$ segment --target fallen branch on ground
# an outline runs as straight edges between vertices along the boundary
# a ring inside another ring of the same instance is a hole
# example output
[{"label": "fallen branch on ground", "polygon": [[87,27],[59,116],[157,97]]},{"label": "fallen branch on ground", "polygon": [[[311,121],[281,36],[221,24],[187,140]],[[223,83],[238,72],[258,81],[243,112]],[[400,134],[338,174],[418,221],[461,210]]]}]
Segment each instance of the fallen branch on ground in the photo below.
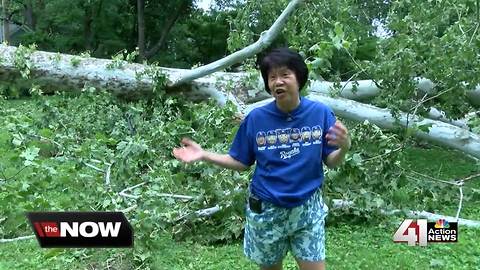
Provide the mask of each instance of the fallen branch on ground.
[{"label": "fallen branch on ground", "polygon": [[[396,209],[387,211],[385,210],[380,210],[381,213],[385,215],[393,215],[397,214],[404,213],[410,218],[426,218],[432,220],[444,219],[450,222],[458,222],[459,225],[475,228],[480,228],[480,221],[466,219],[460,218],[457,219],[456,217],[443,215],[432,213],[425,211],[409,210],[405,211],[403,210]],[[333,199],[332,209],[346,209],[354,206],[354,201],[349,201],[337,199]]]},{"label": "fallen branch on ground", "polygon": [[83,162],[86,166],[95,170],[103,173],[105,171],[91,164],[84,162]]},{"label": "fallen branch on ground", "polygon": [[23,236],[11,239],[0,239],[0,243],[4,243],[13,242],[21,240],[26,240],[31,239],[35,237],[35,235],[30,235],[26,236]]},{"label": "fallen branch on ground", "polygon": [[120,194],[118,195],[134,199],[137,199],[141,196],[138,196],[125,193],[129,191],[130,191],[136,188],[148,183],[149,182],[142,182],[142,183],[135,185],[131,187],[126,188],[118,193]]},{"label": "fallen branch on ground", "polygon": [[114,163],[109,163],[105,173],[105,183],[107,186],[110,185],[110,178],[111,172],[111,168],[113,164]]}]

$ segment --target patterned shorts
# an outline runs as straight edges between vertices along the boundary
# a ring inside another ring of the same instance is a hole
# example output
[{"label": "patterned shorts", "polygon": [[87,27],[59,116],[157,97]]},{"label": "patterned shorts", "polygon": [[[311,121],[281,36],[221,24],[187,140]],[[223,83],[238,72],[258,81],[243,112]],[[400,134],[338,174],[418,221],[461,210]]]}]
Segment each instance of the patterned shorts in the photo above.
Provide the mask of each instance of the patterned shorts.
[{"label": "patterned shorts", "polygon": [[246,220],[244,242],[244,252],[247,257],[260,265],[267,266],[275,264],[281,261],[289,250],[296,259],[314,262],[325,260],[325,242],[324,225],[325,218],[328,212],[328,207],[324,203],[319,189],[303,204],[297,207],[291,208],[284,208],[276,206],[268,202],[262,202],[262,213],[258,214],[251,211],[247,203],[246,212]]}]

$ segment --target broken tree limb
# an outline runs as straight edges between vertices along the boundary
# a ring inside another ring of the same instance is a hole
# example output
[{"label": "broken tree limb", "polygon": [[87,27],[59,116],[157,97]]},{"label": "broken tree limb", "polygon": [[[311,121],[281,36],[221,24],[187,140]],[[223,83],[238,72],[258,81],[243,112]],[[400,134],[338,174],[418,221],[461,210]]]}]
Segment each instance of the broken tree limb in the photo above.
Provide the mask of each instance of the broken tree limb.
[{"label": "broken tree limb", "polygon": [[[412,218],[426,218],[432,220],[444,219],[450,222],[458,222],[458,224],[463,226],[475,228],[480,228],[480,221],[466,219],[450,216],[443,215],[432,213],[425,211],[421,211],[409,210],[405,211],[396,209],[387,211],[385,210],[381,210],[381,213],[385,215],[393,215],[405,213],[407,217]],[[354,206],[354,202],[345,200],[337,199],[332,199],[332,209],[346,209]]]},{"label": "broken tree limb", "polygon": [[[104,89],[118,96],[129,98],[139,98],[151,95],[156,84],[157,74],[163,74],[166,78],[168,84],[189,70],[157,67],[120,61],[77,56],[39,51],[35,51],[28,55],[24,56],[29,63],[29,78],[23,78],[21,74],[22,68],[15,64],[19,48],[0,44],[0,79],[3,83],[12,84],[29,89],[32,85],[36,85],[46,92],[53,91],[75,91],[79,92],[92,87],[96,89]],[[169,89],[169,93],[183,93],[189,100],[204,100],[212,98],[222,106],[229,100],[238,105],[237,98],[245,96],[247,92],[245,83],[248,73],[233,73],[218,72],[195,80],[188,84],[178,88]],[[121,63],[119,68],[111,68],[117,61]]]},{"label": "broken tree limb", "polygon": [[174,194],[160,193],[161,194],[156,194],[156,196],[163,197],[167,197],[177,199],[187,200],[191,200],[195,198],[193,196],[181,195]]},{"label": "broken tree limb", "polygon": [[197,210],[196,211],[187,213],[182,215],[175,220],[175,223],[177,223],[182,220],[184,220],[189,217],[193,216],[200,217],[208,217],[213,215],[218,212],[222,209],[219,205],[215,205],[215,206],[203,209]]},{"label": "broken tree limb", "polygon": [[468,120],[467,118],[461,119],[455,119],[455,120],[447,118],[445,112],[439,110],[433,107],[431,107],[428,113],[428,117],[433,120],[436,120],[451,124],[458,127],[465,129],[469,128],[467,124]]},{"label": "broken tree limb", "polygon": [[[373,80],[361,80],[344,82],[340,82],[336,87],[335,83],[327,81],[316,81],[312,81],[310,85],[309,91],[315,93],[330,94],[328,95],[338,93],[341,97],[358,101],[367,101],[379,95],[381,90],[375,83]],[[430,79],[419,77],[413,78],[413,79],[413,80],[421,95],[428,94],[428,96],[432,96],[436,94],[435,84]],[[467,98],[470,103],[475,106],[480,106],[480,85],[478,85],[467,92]]]},{"label": "broken tree limb", "polygon": [[[405,213],[408,217],[417,218],[426,218],[432,220],[444,219],[448,221],[454,222],[458,222],[459,225],[464,226],[476,228],[480,228],[480,221],[459,218],[431,213],[426,211],[417,211],[409,210]],[[199,217],[207,217],[213,215],[221,210],[221,207],[218,205],[214,205],[216,206],[212,207],[195,211],[194,214]],[[354,202],[338,199],[332,199],[332,209],[344,209],[349,208],[354,206]],[[386,215],[392,215],[402,213],[404,213],[404,211],[396,209],[397,210],[384,211],[386,210],[380,211]],[[175,221],[177,222],[186,218],[190,214],[185,214]]]},{"label": "broken tree limb", "polygon": [[120,212],[127,213],[137,208],[137,205],[135,204],[131,206],[124,209],[119,210],[115,210],[115,211]]},{"label": "broken tree limb", "polygon": [[111,172],[111,168],[113,164],[113,161],[112,163],[108,163],[107,166],[105,173],[105,183],[108,187],[110,184],[110,178]]},{"label": "broken tree limb", "polygon": [[[127,193],[127,192],[132,190],[143,185],[147,184],[149,182],[143,182],[136,185],[126,188],[119,192],[119,195],[122,196],[134,199],[137,199],[141,197],[137,195],[132,195]],[[190,200],[194,199],[196,197],[186,195],[182,195],[165,193],[158,193],[160,194],[156,194],[156,196],[161,197],[167,197],[176,199],[187,200],[187,201]]]},{"label": "broken tree limb", "polygon": [[349,99],[360,101],[366,101],[371,99],[380,94],[380,90],[375,84],[372,80],[362,80],[346,82],[340,82],[339,89],[335,86],[335,83],[326,81],[317,81],[312,81],[308,90],[309,92],[316,93],[331,94],[339,91],[339,96]]},{"label": "broken tree limb", "polygon": [[147,182],[143,182],[136,185],[126,188],[119,192],[119,195],[122,196],[134,199],[137,199],[141,196],[132,195],[125,192],[127,192],[132,190],[143,185],[149,183]]},{"label": "broken tree limb", "polygon": [[[24,56],[29,63],[29,79],[22,78],[21,72],[22,68],[17,65],[15,59],[20,57],[19,48],[0,44],[0,80],[5,83],[17,84],[21,87],[29,88],[34,84],[46,92],[53,91],[80,91],[92,87],[96,89],[105,89],[116,95],[131,98],[138,98],[151,95],[156,83],[155,75],[162,74],[166,77],[166,82],[170,85],[186,76],[191,70],[158,67],[131,63],[124,61],[102,59],[39,51],[34,51],[30,54]],[[168,93],[182,93],[190,100],[204,100],[212,98],[222,105],[231,100],[236,106],[241,106],[245,103],[255,102],[269,97],[264,88],[263,82],[259,74],[216,72],[207,76],[201,77],[181,86],[170,88]],[[362,81],[340,82],[341,89],[335,89],[334,83],[325,81],[312,81],[308,92],[333,94],[339,92],[340,96],[351,99],[364,101],[378,95],[380,91],[372,80],[360,80]],[[468,92],[468,96],[473,103],[480,105],[480,85],[473,90]],[[417,80],[418,87],[427,89],[433,85],[429,80],[421,78]],[[117,65],[117,68],[110,68]]]},{"label": "broken tree limb", "polygon": [[195,214],[200,217],[205,217],[210,216],[220,211],[221,209],[222,208],[218,205],[214,205],[216,206],[212,207],[195,211]]},{"label": "broken tree limb", "polygon": [[35,235],[29,235],[27,236],[23,236],[15,238],[9,239],[0,239],[0,243],[4,243],[13,242],[21,240],[26,240],[30,239],[35,238]]},{"label": "broken tree limb", "polygon": [[303,2],[303,0],[292,0],[281,14],[267,31],[261,33],[260,38],[254,43],[226,57],[209,64],[188,71],[182,74],[183,75],[172,82],[171,86],[175,86],[183,84],[212,73],[226,68],[232,65],[243,61],[248,58],[256,55],[271,45],[274,40],[282,30],[289,16],[293,13],[297,6]]},{"label": "broken tree limb", "polygon": [[88,167],[93,169],[99,172],[103,172],[102,173],[105,171],[91,164],[84,162],[83,161],[84,165],[86,165]]},{"label": "broken tree limb", "polygon": [[[366,120],[384,129],[392,130],[400,126],[406,128],[408,123],[408,128],[413,128],[413,135],[419,138],[445,146],[459,150],[476,158],[480,158],[480,136],[467,130],[439,121],[423,118],[416,116],[410,116],[407,118],[407,113],[400,113],[398,120],[394,118],[389,109],[383,109],[351,100],[340,98],[335,99],[323,94],[309,94],[309,98],[323,103],[330,107],[338,115],[344,118],[361,122]],[[271,102],[273,98],[248,105],[244,112],[247,113],[256,108]]]},{"label": "broken tree limb", "polygon": [[358,121],[362,121],[366,120],[384,129],[393,129],[399,126],[406,127],[408,122],[409,128],[414,127],[413,133],[416,137],[445,146],[459,150],[480,159],[480,137],[479,135],[453,125],[439,121],[413,116],[408,117],[406,113],[400,113],[398,120],[394,118],[389,109],[382,109],[369,105],[345,99],[334,99],[324,95],[317,94],[309,96],[310,98],[324,103],[333,109],[335,113],[345,118]]}]

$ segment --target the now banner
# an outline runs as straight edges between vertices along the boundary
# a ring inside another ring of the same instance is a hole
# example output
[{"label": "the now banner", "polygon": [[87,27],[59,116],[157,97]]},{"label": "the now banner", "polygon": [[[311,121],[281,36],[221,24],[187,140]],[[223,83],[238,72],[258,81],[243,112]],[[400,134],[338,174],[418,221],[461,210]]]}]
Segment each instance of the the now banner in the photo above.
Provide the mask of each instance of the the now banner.
[{"label": "the now banner", "polygon": [[28,212],[27,216],[39,243],[42,248],[58,247],[77,248],[114,247],[126,248],[127,247],[133,247],[133,229],[122,212]]}]

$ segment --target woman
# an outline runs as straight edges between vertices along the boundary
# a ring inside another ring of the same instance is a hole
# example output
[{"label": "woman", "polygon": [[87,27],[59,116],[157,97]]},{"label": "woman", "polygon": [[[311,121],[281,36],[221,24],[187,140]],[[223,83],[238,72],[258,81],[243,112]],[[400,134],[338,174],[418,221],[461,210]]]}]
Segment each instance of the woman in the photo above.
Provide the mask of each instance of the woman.
[{"label": "woman", "polygon": [[329,208],[322,202],[321,189],[324,178],[322,162],[329,167],[335,167],[342,162],[351,145],[347,130],[341,122],[336,120],[332,110],[325,105],[300,96],[300,92],[307,82],[308,70],[303,58],[293,50],[286,48],[273,49],[261,60],[260,67],[266,90],[274,97],[274,101],[249,113],[242,122],[228,154],[218,154],[204,150],[200,145],[186,138],[182,140],[183,147],[173,149],[173,156],[184,162],[207,161],[222,167],[242,171],[256,162],[256,168],[250,185],[247,209],[244,242],[244,254],[259,265],[261,269],[282,269],[282,261],[288,250],[292,253],[301,269],[325,269],[325,250],[324,221]]}]

